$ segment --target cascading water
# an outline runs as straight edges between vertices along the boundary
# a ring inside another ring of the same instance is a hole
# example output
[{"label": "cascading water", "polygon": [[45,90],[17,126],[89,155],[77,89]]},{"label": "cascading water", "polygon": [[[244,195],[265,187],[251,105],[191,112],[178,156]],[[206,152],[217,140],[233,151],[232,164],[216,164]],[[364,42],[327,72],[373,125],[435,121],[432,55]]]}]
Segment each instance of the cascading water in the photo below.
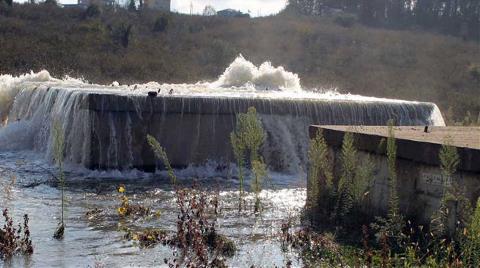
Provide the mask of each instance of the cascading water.
[{"label": "cascading water", "polygon": [[[90,168],[111,169],[151,168],[157,165],[145,141],[146,134],[153,134],[166,149],[173,164],[177,166],[187,166],[191,164],[202,164],[209,160],[217,161],[220,167],[233,160],[229,144],[229,134],[235,126],[235,114],[246,111],[249,106],[256,107],[267,133],[267,139],[262,150],[266,161],[273,170],[296,172],[305,163],[308,143],[307,125],[315,124],[384,125],[391,118],[399,125],[445,125],[436,104],[373,98],[327,92],[302,91],[298,75],[286,71],[281,67],[275,68],[268,62],[258,68],[239,56],[217,81],[211,83],[203,82],[195,84],[160,84],[153,82],[141,85],[121,86],[114,83],[110,86],[92,85],[79,80],[69,78],[62,80],[52,78],[46,71],[15,77],[6,75],[0,76],[0,117],[3,123],[0,129],[0,150],[32,149],[44,153],[47,158],[52,158],[52,142],[51,127],[54,122],[60,123],[65,132],[65,155],[68,162]],[[146,97],[149,91],[159,92],[158,97]]]}]

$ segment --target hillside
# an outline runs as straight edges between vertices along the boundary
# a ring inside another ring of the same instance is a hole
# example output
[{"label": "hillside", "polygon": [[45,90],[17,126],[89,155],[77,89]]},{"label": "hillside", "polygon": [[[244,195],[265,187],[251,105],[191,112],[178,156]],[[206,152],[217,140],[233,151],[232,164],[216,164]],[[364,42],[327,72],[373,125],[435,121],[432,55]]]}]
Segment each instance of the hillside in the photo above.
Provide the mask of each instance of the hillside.
[{"label": "hillside", "polygon": [[435,102],[450,119],[462,120],[468,111],[475,122],[480,112],[480,44],[471,42],[465,42],[457,38],[416,31],[385,30],[365,27],[358,24],[341,26],[335,18],[280,16],[253,19],[243,18],[231,19],[156,13],[151,11],[131,12],[121,9],[116,11],[91,8],[86,11],[79,9],[63,9],[50,4],[33,5],[26,4],[0,8],[0,73],[19,74],[32,70],[48,69],[55,76],[68,75],[87,79],[92,82],[109,83],[116,80],[122,83],[144,82],[153,80],[161,82],[195,82],[199,80],[212,80],[219,76],[233,59],[240,53],[256,64],[268,61],[299,74],[305,88],[337,87],[339,91],[365,95]]}]

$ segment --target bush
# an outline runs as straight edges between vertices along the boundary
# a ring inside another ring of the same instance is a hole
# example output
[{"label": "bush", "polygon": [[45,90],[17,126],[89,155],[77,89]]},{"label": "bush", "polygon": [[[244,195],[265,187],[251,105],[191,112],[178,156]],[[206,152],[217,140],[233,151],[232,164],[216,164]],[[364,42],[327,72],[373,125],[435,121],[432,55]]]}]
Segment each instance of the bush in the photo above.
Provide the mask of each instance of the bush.
[{"label": "bush", "polygon": [[167,29],[169,22],[168,18],[162,16],[156,19],[153,27],[153,31],[156,32],[163,32]]},{"label": "bush", "polygon": [[335,17],[334,21],[336,24],[346,28],[351,28],[356,22],[356,17],[352,15],[341,15],[336,17]]},{"label": "bush", "polygon": [[24,215],[24,219],[23,226],[19,224],[18,229],[14,227],[13,219],[9,214],[8,209],[4,209],[2,214],[5,219],[5,223],[2,230],[0,228],[0,259],[7,259],[11,258],[14,254],[30,255],[33,253],[33,249],[32,242],[30,237],[29,222],[29,218],[27,214]]},{"label": "bush", "polygon": [[475,64],[471,64],[469,67],[469,73],[472,78],[477,81],[480,81],[480,66]]},{"label": "bush", "polygon": [[101,11],[100,7],[96,4],[92,4],[90,5],[89,5],[84,14],[85,19],[86,18],[90,18],[97,17],[101,15]]}]

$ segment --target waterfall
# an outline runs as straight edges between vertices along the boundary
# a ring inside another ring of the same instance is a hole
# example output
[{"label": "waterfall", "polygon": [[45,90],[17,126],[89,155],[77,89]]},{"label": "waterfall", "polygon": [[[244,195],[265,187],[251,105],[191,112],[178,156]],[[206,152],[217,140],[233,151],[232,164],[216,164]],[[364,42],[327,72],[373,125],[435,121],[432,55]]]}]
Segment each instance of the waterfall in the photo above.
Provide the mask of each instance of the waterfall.
[{"label": "waterfall", "polygon": [[[321,93],[301,90],[298,76],[264,63],[259,69],[241,59],[233,63],[217,81],[212,83],[205,82],[188,85],[178,85],[151,83],[127,86],[112,86],[92,85],[82,81],[68,78],[61,80],[50,77],[46,71],[16,77],[0,75],[0,114],[3,124],[0,128],[0,150],[33,150],[43,153],[47,159],[52,159],[53,138],[50,129],[55,121],[61,124],[65,138],[65,158],[68,163],[94,169],[154,169],[158,164],[146,142],[146,134],[154,135],[165,148],[173,166],[184,167],[193,164],[201,165],[209,161],[218,163],[220,168],[233,161],[229,140],[229,135],[235,126],[236,114],[246,112],[251,105],[256,108],[267,135],[262,151],[263,157],[272,170],[287,172],[297,172],[305,168],[308,145],[308,126],[312,124],[325,125],[385,125],[390,118],[398,125],[444,125],[444,121],[436,104],[374,98],[328,92]],[[157,97],[147,97],[149,91],[159,92]]]}]

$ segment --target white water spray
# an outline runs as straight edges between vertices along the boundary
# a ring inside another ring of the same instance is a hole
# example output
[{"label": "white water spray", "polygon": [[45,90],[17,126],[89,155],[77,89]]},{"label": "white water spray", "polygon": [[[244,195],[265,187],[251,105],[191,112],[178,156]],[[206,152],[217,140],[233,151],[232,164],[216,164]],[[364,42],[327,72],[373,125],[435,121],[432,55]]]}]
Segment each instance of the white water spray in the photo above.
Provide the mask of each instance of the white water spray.
[{"label": "white water spray", "polygon": [[[47,71],[14,77],[9,75],[0,75],[0,115],[4,126],[0,128],[0,150],[33,150],[44,153],[47,158],[52,159],[52,139],[50,128],[54,121],[60,122],[65,132],[66,161],[88,167],[129,169],[153,163],[151,159],[145,159],[144,141],[146,134],[155,134],[167,148],[174,161],[184,165],[210,160],[232,161],[228,137],[235,123],[235,113],[245,112],[248,106],[256,106],[268,136],[263,152],[267,162],[277,170],[287,170],[298,173],[298,167],[306,163],[306,154],[308,143],[307,125],[319,124],[384,125],[389,118],[395,118],[398,124],[409,125],[445,125],[436,104],[413,102],[359,96],[328,91],[323,93],[301,90],[299,76],[274,66],[267,62],[258,67],[239,56],[214,83],[200,82],[196,84],[160,84],[155,82],[127,86],[116,83],[106,86],[89,84],[84,81],[70,78],[62,79],[52,78]],[[157,98],[149,99],[146,94],[151,91],[159,92]]]}]

